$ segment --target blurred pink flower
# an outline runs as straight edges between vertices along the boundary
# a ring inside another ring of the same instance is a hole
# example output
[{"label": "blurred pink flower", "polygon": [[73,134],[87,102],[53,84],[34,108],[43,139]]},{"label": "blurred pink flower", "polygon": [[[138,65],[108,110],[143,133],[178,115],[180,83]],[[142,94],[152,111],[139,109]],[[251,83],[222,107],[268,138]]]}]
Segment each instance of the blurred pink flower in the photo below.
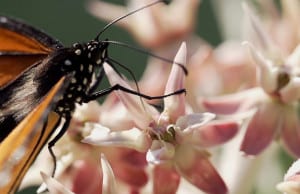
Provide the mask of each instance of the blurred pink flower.
[{"label": "blurred pink flower", "polygon": [[226,41],[214,49],[207,46],[205,47],[201,47],[193,54],[188,62],[188,66],[189,74],[186,80],[186,87],[188,92],[187,94],[188,102],[192,107],[194,111],[204,110],[197,103],[197,99],[204,97],[208,97],[225,94],[238,91],[252,87],[256,85],[255,74],[255,67],[246,56],[248,54],[242,49],[242,45],[240,43],[233,41]]},{"label": "blurred pink flower", "polygon": [[257,79],[259,87],[243,91],[235,94],[203,100],[201,103],[208,111],[221,114],[230,114],[238,112],[242,112],[251,110],[255,110],[255,113],[249,122],[246,133],[240,148],[246,155],[256,155],[260,153],[270,144],[273,139],[277,139],[280,135],[285,147],[292,155],[300,157],[300,121],[298,117],[298,112],[300,92],[299,66],[300,58],[300,48],[299,46],[287,57],[283,59],[277,46],[271,41],[258,20],[248,7],[245,7],[246,12],[249,14],[251,22],[257,37],[263,45],[263,50],[256,49],[249,43],[245,43],[251,54],[251,56],[257,66]]},{"label": "blurred pink flower", "polygon": [[[196,15],[200,1],[198,0],[172,0],[169,5],[162,3],[155,5],[140,12],[125,18],[118,22],[117,24],[127,29],[140,44],[144,47],[152,49],[162,47],[166,45],[173,44],[175,39],[176,42],[185,38],[193,31],[196,18]],[[92,0],[88,2],[88,9],[91,14],[103,20],[110,21],[131,11],[139,8],[154,1],[144,0],[130,0],[126,6],[114,5],[116,4],[100,1],[96,1]]]},{"label": "blurred pink flower", "polygon": [[[136,124],[137,128],[133,128],[130,130],[116,132],[97,124],[90,124],[90,128],[94,128],[91,134],[82,141],[95,145],[126,147],[147,153],[146,155],[147,161],[156,165],[153,172],[153,191],[158,194],[167,192],[171,193],[175,193],[178,187],[179,181],[179,176],[181,176],[200,189],[209,193],[227,193],[227,189],[222,179],[209,160],[209,153],[204,149],[226,142],[234,136],[238,130],[239,124],[235,121],[214,119],[216,115],[208,113],[194,113],[188,114],[186,108],[184,94],[171,96],[164,99],[164,109],[162,113],[159,112],[140,98],[124,92],[117,91],[118,96],[127,108]],[[174,64],[171,71],[167,85],[165,90],[165,94],[171,93],[184,87],[184,74],[181,68]],[[111,85],[119,84],[126,88],[130,88],[129,84],[119,77],[109,65],[103,65]],[[186,57],[186,51],[185,44],[182,44],[174,60],[185,65]],[[162,179],[167,176],[172,179]],[[164,183],[169,184],[166,189]]]},{"label": "blurred pink flower", "polygon": [[[284,56],[289,55],[296,47],[299,42],[300,38],[299,33],[300,35],[300,2],[296,0],[280,0],[279,3],[281,6],[276,5],[275,1],[271,1],[259,0],[254,7],[258,7],[258,11],[259,19],[263,24],[267,32],[269,38],[279,47],[281,51]],[[258,47],[260,43],[256,40],[258,42],[253,42],[256,39],[250,35],[250,41],[252,42]],[[251,30],[247,32],[251,32]]]}]

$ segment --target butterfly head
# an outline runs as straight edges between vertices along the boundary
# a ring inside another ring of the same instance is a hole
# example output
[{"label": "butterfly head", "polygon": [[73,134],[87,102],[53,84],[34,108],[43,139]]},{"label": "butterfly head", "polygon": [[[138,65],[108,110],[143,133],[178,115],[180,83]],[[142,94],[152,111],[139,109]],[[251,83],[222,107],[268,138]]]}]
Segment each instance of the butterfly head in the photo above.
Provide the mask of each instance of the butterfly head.
[{"label": "butterfly head", "polygon": [[86,58],[86,61],[90,61],[88,62],[97,65],[102,65],[104,61],[107,57],[107,51],[108,43],[106,42],[104,42],[92,40],[92,41],[87,42],[89,43],[81,44],[77,43],[73,44],[73,50],[75,54],[75,55],[80,56]]}]

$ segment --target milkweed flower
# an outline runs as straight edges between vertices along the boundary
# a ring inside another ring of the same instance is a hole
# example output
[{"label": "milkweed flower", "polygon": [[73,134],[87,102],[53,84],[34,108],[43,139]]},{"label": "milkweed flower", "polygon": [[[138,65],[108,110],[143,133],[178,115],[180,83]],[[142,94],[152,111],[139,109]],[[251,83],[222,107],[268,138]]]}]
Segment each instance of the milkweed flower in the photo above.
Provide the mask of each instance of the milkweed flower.
[{"label": "milkweed flower", "polygon": [[[234,136],[238,130],[239,125],[236,121],[224,120],[218,120],[214,114],[208,113],[188,113],[185,102],[184,94],[176,95],[164,98],[164,110],[160,113],[142,99],[127,93],[117,91],[118,96],[127,108],[137,126],[129,130],[121,131],[113,131],[99,124],[90,123],[88,128],[93,128],[93,132],[82,141],[93,145],[126,147],[146,153],[146,158],[149,163],[154,165],[153,174],[153,193],[175,193],[179,184],[179,176],[183,177],[192,184],[202,190],[208,193],[227,193],[227,188],[220,176],[209,160],[209,153],[206,148],[226,142]],[[184,72],[174,63],[166,87],[165,94],[181,89],[184,85]],[[117,74],[113,70],[109,65],[103,65],[111,85],[119,84],[126,88],[130,88],[129,84],[125,81]],[[186,51],[185,44],[182,44],[174,60],[185,65],[186,55]],[[170,180],[165,179],[164,177],[170,177]]]},{"label": "milkweed flower", "polygon": [[[84,123],[89,122],[104,122],[115,130],[118,130],[115,124],[113,125],[109,122],[105,122],[107,114],[112,114],[119,109],[118,114],[123,110],[119,105],[118,101],[116,101],[113,95],[110,95],[101,106],[96,102],[89,103],[85,105],[78,107],[77,108],[68,131],[70,137],[77,140],[75,144],[75,148],[69,148],[68,151],[72,150],[75,156],[75,160],[72,165],[67,168],[60,177],[59,179],[63,184],[65,180],[72,183],[73,187],[68,187],[77,194],[80,188],[84,188],[89,189],[94,187],[93,182],[98,184],[97,188],[95,188],[95,193],[99,193],[104,185],[100,184],[102,179],[102,175],[99,171],[99,152],[103,153],[107,159],[115,173],[114,180],[125,185],[123,191],[126,189],[133,192],[146,184],[148,180],[148,178],[145,171],[146,161],[143,154],[131,149],[111,147],[96,147],[81,143],[80,140],[86,135],[90,133],[90,131],[84,129]],[[127,116],[122,119],[120,116],[116,117],[112,117],[118,119],[120,125],[124,126],[126,128],[132,125]],[[67,144],[61,143],[65,145],[72,145],[72,143],[65,143]],[[61,148],[66,147],[62,145],[57,145]],[[81,184],[87,180],[88,184]],[[72,174],[70,169],[75,171]],[[90,192],[81,192],[84,193],[92,193]],[[107,119],[111,121],[111,118]]]},{"label": "milkweed flower", "polygon": [[203,100],[201,103],[208,111],[225,114],[230,114],[254,109],[257,110],[250,120],[246,130],[247,130],[241,145],[241,151],[248,155],[256,155],[260,153],[270,144],[272,140],[281,137],[283,144],[287,151],[296,157],[300,157],[300,122],[298,116],[298,112],[300,92],[299,70],[300,54],[300,45],[287,57],[283,57],[278,48],[270,39],[253,13],[246,6],[245,10],[250,16],[252,26],[257,36],[261,43],[263,50],[256,49],[251,43],[246,42],[245,45],[248,49],[252,58],[257,66],[257,78],[258,86],[254,88],[237,93]]},{"label": "milkweed flower", "polygon": [[[258,13],[259,18],[263,25],[271,40],[277,44],[281,52],[285,55],[289,55],[295,48],[298,44],[300,39],[299,35],[300,31],[299,32],[300,26],[300,2],[296,0],[287,0],[289,1],[282,0],[278,1],[281,6],[278,6],[275,1],[271,1],[260,0],[256,3],[259,7],[259,11]],[[251,29],[246,28],[245,33],[249,33],[251,40],[255,45],[260,44],[260,41],[251,36]]]},{"label": "milkweed flower", "polygon": [[[100,164],[99,157],[99,153],[105,154],[110,165],[116,173],[113,179],[124,186],[120,188],[123,191],[127,190],[134,193],[134,192],[147,183],[148,179],[145,169],[146,163],[145,154],[130,149],[111,147],[96,147],[79,142],[85,135],[89,134],[89,131],[84,130],[84,123],[89,122],[100,122],[107,118],[102,115],[103,112],[108,117],[107,113],[113,114],[118,109],[120,114],[122,110],[119,105],[118,101],[115,100],[114,95],[110,95],[102,105],[95,101],[82,105],[77,107],[67,132],[55,146],[54,151],[57,161],[57,168],[55,174],[56,182],[63,186],[66,190],[71,191],[77,194],[93,193],[97,194],[101,193],[103,189],[107,189],[107,185],[104,184],[106,174],[102,174],[101,168],[104,168]],[[40,184],[41,178],[39,177],[35,177],[37,171],[44,170],[47,174],[51,174],[53,163],[47,149],[46,148],[38,158],[25,179],[26,183],[24,185]],[[123,120],[120,115],[114,118],[118,119],[119,123],[124,127],[131,126],[131,122],[128,121],[128,116],[123,118]],[[110,122],[105,123],[117,131],[117,127]],[[43,184],[38,191],[45,191],[45,187]]]}]

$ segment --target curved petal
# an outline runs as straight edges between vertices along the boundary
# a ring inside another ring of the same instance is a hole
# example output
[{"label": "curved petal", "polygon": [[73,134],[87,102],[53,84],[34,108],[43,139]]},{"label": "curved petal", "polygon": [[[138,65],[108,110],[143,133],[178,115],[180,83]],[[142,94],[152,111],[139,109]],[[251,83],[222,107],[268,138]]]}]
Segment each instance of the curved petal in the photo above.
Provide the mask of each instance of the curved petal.
[{"label": "curved petal", "polygon": [[278,131],[281,124],[281,116],[282,112],[279,106],[271,101],[267,101],[263,104],[260,104],[257,111],[254,115],[250,121],[248,125],[247,130],[240,148],[241,151],[248,155],[256,155],[263,151],[271,142]]},{"label": "curved petal", "polygon": [[286,194],[299,194],[300,192],[300,183],[295,181],[284,181],[286,182],[282,182],[276,185],[276,188],[280,191]]},{"label": "curved petal", "polygon": [[300,181],[300,173],[299,175],[300,169],[300,159],[299,159],[293,163],[289,168],[284,177],[285,182],[286,181],[290,180],[293,181]]},{"label": "curved petal", "polygon": [[[107,194],[115,194],[116,192],[116,186],[114,174],[112,169],[109,163],[104,155],[105,154],[101,154],[101,162],[103,178],[103,184],[102,193]],[[87,192],[85,193],[89,193],[91,192]]]},{"label": "curved petal", "polygon": [[262,99],[264,99],[266,95],[260,87],[256,87],[256,88],[246,90],[238,93],[221,96],[204,99],[201,99],[199,103],[204,107],[206,111],[212,112],[218,114],[231,114],[242,111],[248,110],[252,108],[254,104],[255,104]]},{"label": "curved petal", "polygon": [[86,123],[86,128],[91,128],[92,132],[82,140],[83,143],[87,143],[92,145],[103,146],[107,146],[124,147],[133,149],[138,151],[145,152],[150,146],[150,140],[148,136],[143,132],[137,128],[133,128],[129,130],[119,131],[111,131],[107,128],[99,124],[91,123]]},{"label": "curved petal", "polygon": [[237,122],[231,121],[219,121],[215,122],[212,122],[194,130],[193,135],[193,139],[190,141],[192,141],[194,145],[207,147],[219,145],[225,143],[235,136],[239,130],[239,125]]},{"label": "curved petal", "polygon": [[180,177],[175,170],[171,166],[165,165],[156,165],[153,170],[153,193],[156,194],[176,194],[180,181]]},{"label": "curved petal", "polygon": [[208,158],[208,153],[204,151],[193,149],[188,145],[186,146],[180,146],[176,153],[176,162],[175,164],[178,171],[182,176],[192,184],[197,187],[203,191],[207,193],[220,194],[227,194],[227,188],[224,182],[211,163]]},{"label": "curved petal", "polygon": [[279,191],[291,194],[296,193],[294,194],[300,193],[300,174],[299,176],[300,168],[300,160],[295,161],[292,165],[288,170],[284,177],[284,181],[276,185],[276,187]]},{"label": "curved petal", "polygon": [[246,42],[243,44],[246,45],[251,55],[251,56],[258,68],[257,69],[257,79],[259,83],[260,86],[268,93],[274,92],[278,86],[277,87],[277,82],[279,71],[278,67],[275,66],[275,64],[273,64],[273,61],[267,59],[258,52],[250,43]]},{"label": "curved petal", "polygon": [[[133,118],[137,125],[141,128],[146,128],[153,119],[152,117],[160,115],[159,114],[157,110],[156,112],[156,109],[149,105],[145,102],[139,97],[129,93],[121,91],[117,91],[117,93],[120,99],[127,108],[129,112],[133,115]],[[105,63],[103,65],[106,74],[109,81],[112,86],[116,85],[120,85],[128,89],[133,90],[127,82],[119,76],[109,64]]]},{"label": "curved petal", "polygon": [[252,35],[254,39],[256,45],[257,45],[268,54],[273,54],[273,55],[278,57],[279,56],[281,57],[277,47],[275,45],[270,37],[268,33],[261,22],[261,21],[257,16],[252,9],[247,3],[243,3],[242,5],[245,13],[248,17],[250,21],[250,29],[251,29],[253,34]]},{"label": "curved petal", "polygon": [[56,180],[53,178],[42,172],[41,171],[41,175],[45,184],[47,185],[47,189],[48,189],[50,193],[61,194],[74,194],[74,193],[70,191],[60,183]]},{"label": "curved petal", "polygon": [[299,121],[297,109],[293,107],[288,107],[285,109],[284,115],[283,127],[282,132],[282,138],[284,145],[286,148],[292,155],[297,157],[298,159],[300,156],[300,121]]},{"label": "curved petal", "polygon": [[[173,95],[166,98],[164,98],[164,105],[165,107],[164,112],[168,112],[166,113],[174,120],[178,119],[177,118],[185,113],[185,98],[184,94],[179,94],[181,95]],[[165,95],[176,91],[184,88],[184,79],[185,75],[183,70],[179,65],[174,63],[172,67],[171,72],[168,79],[165,91]],[[175,62],[178,63],[185,65],[186,63],[186,54],[187,56],[186,44],[187,43],[183,42],[176,55],[174,59]]]},{"label": "curved petal", "polygon": [[176,122],[176,126],[177,126],[182,129],[184,129],[184,131],[188,130],[189,127],[200,126],[202,126],[206,124],[210,121],[216,117],[216,115],[212,113],[195,113],[193,114],[185,115],[178,118]]}]

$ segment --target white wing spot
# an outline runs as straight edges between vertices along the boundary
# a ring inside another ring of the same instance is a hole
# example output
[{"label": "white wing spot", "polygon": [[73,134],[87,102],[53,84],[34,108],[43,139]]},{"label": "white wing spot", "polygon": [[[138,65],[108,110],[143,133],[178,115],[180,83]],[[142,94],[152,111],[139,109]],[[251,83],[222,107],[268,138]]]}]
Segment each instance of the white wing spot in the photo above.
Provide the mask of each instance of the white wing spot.
[{"label": "white wing spot", "polygon": [[83,71],[84,69],[84,65],[82,64],[80,64],[80,71]]},{"label": "white wing spot", "polygon": [[86,85],[88,81],[87,78],[84,78],[83,80],[83,84]]},{"label": "white wing spot", "polygon": [[97,65],[101,64],[102,60],[100,59],[99,58],[96,62],[96,64],[99,64]]},{"label": "white wing spot", "polygon": [[77,97],[76,100],[76,102],[80,102],[81,101],[81,97]]},{"label": "white wing spot", "polygon": [[71,83],[76,83],[78,81],[74,78],[72,78],[71,81]]},{"label": "white wing spot", "polygon": [[90,74],[93,70],[93,65],[91,64],[89,64],[88,70]]},{"label": "white wing spot", "polygon": [[64,62],[64,64],[68,66],[72,65],[72,62],[68,59],[67,58]]},{"label": "white wing spot", "polygon": [[81,55],[81,53],[82,53],[80,49],[76,49],[75,52],[76,55]]}]

